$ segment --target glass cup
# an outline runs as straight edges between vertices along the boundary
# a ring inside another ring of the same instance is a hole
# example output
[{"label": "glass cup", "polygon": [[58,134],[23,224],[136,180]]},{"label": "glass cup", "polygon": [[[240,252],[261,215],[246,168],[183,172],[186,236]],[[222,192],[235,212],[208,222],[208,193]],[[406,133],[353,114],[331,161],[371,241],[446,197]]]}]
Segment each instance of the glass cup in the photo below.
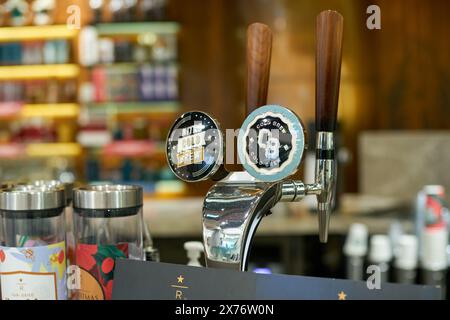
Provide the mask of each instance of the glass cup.
[{"label": "glass cup", "polygon": [[66,202],[64,189],[57,187],[22,185],[0,190],[0,268],[1,296],[3,300],[63,300],[67,299],[66,274],[65,211]]},{"label": "glass cup", "polygon": [[115,262],[117,258],[144,260],[143,239],[143,218],[142,214],[143,198],[142,188],[138,186],[120,185],[97,185],[74,189],[73,199],[75,243],[75,267],[72,274],[70,284],[73,288],[75,293],[75,299],[86,300],[107,300],[111,299],[114,276]]}]

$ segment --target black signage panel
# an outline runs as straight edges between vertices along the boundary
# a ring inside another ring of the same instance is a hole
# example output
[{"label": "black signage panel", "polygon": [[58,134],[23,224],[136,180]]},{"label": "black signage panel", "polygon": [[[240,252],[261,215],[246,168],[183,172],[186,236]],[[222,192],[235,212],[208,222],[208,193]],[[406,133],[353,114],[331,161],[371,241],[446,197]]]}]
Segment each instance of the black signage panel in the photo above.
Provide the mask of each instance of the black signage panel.
[{"label": "black signage panel", "polygon": [[428,286],[410,285],[404,285],[385,283],[381,283],[381,289],[369,289],[366,282],[284,275],[266,275],[222,269],[202,268],[160,263],[138,261],[121,259],[117,261],[113,293],[113,299],[124,300],[381,300],[438,300],[441,296],[440,289]]}]

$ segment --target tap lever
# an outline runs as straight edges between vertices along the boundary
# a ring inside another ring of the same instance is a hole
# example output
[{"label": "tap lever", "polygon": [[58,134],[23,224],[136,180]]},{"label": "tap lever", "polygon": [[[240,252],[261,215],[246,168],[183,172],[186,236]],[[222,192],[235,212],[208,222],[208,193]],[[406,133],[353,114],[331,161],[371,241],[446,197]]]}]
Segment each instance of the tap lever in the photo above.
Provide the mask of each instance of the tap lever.
[{"label": "tap lever", "polygon": [[247,34],[247,69],[247,99],[246,103],[247,107],[247,114],[249,114],[256,109],[266,104],[267,98],[271,64],[272,42],[272,31],[267,25],[260,23],[254,23],[249,26]]},{"label": "tap lever", "polygon": [[338,12],[329,10],[320,13],[317,18],[316,77],[316,131],[317,129],[316,184],[321,185],[322,191],[317,195],[318,203],[319,237],[321,242],[325,243],[328,239],[329,222],[335,190],[336,176],[336,164],[334,158],[334,132],[336,128],[338,107],[340,81],[342,54],[343,30],[343,18]]},{"label": "tap lever", "polygon": [[317,43],[316,52],[316,129],[318,132],[322,131],[331,132],[335,131],[337,115],[339,95],[342,54],[343,34],[343,17],[336,11],[327,10],[320,13],[317,18],[317,30],[316,39]]}]

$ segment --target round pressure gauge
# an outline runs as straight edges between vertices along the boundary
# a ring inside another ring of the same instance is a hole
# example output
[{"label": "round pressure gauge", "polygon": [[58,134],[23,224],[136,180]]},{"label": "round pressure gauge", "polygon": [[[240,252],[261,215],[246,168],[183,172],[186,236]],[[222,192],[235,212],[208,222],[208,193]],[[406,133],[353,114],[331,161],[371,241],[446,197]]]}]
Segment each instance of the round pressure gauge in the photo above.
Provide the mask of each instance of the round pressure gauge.
[{"label": "round pressure gauge", "polygon": [[167,158],[169,166],[172,171],[178,178],[187,182],[193,182],[205,180],[215,175],[221,167],[223,162],[223,151],[224,149],[223,136],[218,123],[206,113],[196,111],[192,111],[184,114],[176,120],[169,133],[167,141]]},{"label": "round pressure gauge", "polygon": [[255,178],[261,181],[272,182],[281,180],[295,173],[299,167],[305,147],[305,132],[303,124],[297,115],[289,109],[276,105],[269,105],[258,108],[249,115],[241,128],[238,139],[238,149],[240,160],[246,170]]}]

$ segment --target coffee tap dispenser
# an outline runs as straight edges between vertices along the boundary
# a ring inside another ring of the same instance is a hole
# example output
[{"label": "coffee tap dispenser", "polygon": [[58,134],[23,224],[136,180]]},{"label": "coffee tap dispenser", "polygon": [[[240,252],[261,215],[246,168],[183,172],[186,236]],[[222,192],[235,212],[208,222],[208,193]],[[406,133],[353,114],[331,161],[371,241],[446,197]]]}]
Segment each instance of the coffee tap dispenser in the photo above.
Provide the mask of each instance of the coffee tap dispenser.
[{"label": "coffee tap dispenser", "polygon": [[251,243],[261,219],[271,213],[271,209],[279,202],[298,202],[308,195],[318,197],[319,232],[321,242],[327,242],[329,217],[332,206],[336,172],[335,168],[333,135],[336,125],[341,60],[343,19],[336,11],[324,11],[317,18],[317,81],[316,96],[317,100],[316,121],[317,130],[316,181],[312,184],[305,184],[301,181],[287,179],[299,169],[306,145],[306,132],[302,121],[292,110],[279,105],[266,105],[269,79],[272,43],[272,32],[267,26],[259,23],[252,24],[248,31],[247,62],[248,69],[247,90],[247,117],[239,131],[237,150],[244,172],[227,172],[223,166],[224,150],[223,134],[217,120],[201,111],[187,112],[175,121],[167,140],[167,158],[170,168],[179,179],[189,182],[193,182],[210,179],[216,182],[206,195],[203,206],[203,236],[207,266],[245,271],[247,267]]},{"label": "coffee tap dispenser", "polygon": [[319,236],[321,242],[326,243],[328,238],[330,214],[332,209],[332,204],[336,186],[336,163],[334,145],[334,133],[336,129],[340,82],[342,54],[343,26],[343,18],[339,13],[332,11],[324,11],[317,17],[316,52],[316,130],[317,134],[316,141],[316,183],[321,186],[321,192],[317,195],[318,203]]}]

